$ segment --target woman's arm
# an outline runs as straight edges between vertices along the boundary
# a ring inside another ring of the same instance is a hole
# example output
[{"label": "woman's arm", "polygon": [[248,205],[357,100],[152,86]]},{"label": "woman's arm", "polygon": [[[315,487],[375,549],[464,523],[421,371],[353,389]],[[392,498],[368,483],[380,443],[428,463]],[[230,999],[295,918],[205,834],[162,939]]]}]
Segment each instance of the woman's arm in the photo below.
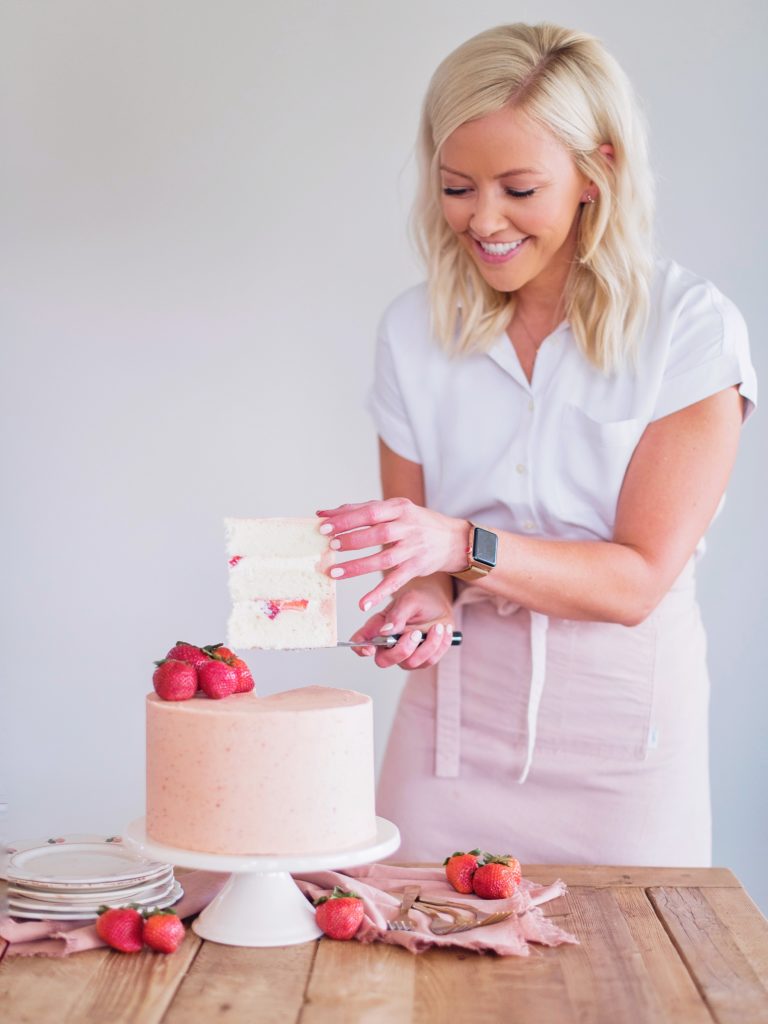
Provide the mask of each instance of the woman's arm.
[{"label": "woman's arm", "polygon": [[[736,388],[729,388],[648,425],[631,459],[619,498],[614,534],[611,542],[542,540],[500,531],[498,566],[487,576],[471,585],[555,617],[637,624],[647,617],[678,576],[713,517],[734,463],[742,419],[742,401]],[[361,608],[384,600],[415,576],[455,571],[466,566],[467,523],[421,507],[405,495],[388,500],[324,511],[341,550],[357,550],[379,544],[388,545],[382,552],[344,563],[344,577],[383,569],[386,578],[361,599]],[[492,530],[492,523],[479,523]]]}]

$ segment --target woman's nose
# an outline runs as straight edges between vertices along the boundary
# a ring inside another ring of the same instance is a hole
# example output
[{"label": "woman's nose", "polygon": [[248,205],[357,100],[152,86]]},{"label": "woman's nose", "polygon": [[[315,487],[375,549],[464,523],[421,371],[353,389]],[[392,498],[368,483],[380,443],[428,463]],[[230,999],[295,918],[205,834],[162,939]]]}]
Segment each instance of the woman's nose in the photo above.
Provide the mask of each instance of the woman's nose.
[{"label": "woman's nose", "polygon": [[508,220],[500,200],[494,196],[478,194],[475,200],[474,208],[470,217],[470,227],[475,235],[482,238],[487,238],[508,226]]}]

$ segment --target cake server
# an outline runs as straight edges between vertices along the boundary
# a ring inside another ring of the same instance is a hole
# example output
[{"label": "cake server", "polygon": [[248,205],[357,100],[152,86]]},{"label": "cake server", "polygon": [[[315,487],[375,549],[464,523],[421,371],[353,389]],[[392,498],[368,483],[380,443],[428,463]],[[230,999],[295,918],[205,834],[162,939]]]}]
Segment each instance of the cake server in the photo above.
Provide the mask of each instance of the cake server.
[{"label": "cake server", "polygon": [[[394,646],[403,634],[399,633],[386,636],[380,635],[367,640],[363,640],[355,642],[351,641],[337,641],[336,646],[349,647],[379,646],[389,648]],[[451,646],[458,646],[462,644],[463,635],[461,631],[454,631],[452,635]],[[423,634],[421,642],[422,644],[426,638]]]}]

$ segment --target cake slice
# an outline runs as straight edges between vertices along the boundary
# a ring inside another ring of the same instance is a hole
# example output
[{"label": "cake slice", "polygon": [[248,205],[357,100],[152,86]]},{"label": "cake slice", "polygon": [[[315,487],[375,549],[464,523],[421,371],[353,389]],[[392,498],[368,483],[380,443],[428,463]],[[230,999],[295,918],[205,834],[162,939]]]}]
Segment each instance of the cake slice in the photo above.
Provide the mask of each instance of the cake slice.
[{"label": "cake slice", "polygon": [[232,604],[228,625],[228,644],[234,648],[289,649],[335,646],[337,637],[335,583],[326,573],[334,558],[327,537],[319,533],[320,520],[312,518],[225,519],[229,573],[229,588]]}]

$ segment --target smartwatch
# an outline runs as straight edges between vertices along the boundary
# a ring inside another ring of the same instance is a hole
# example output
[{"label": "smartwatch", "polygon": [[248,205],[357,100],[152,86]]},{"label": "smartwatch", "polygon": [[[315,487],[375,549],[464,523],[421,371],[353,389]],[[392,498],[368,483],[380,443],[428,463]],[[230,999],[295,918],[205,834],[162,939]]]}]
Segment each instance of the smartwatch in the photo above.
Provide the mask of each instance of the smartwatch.
[{"label": "smartwatch", "polygon": [[466,569],[452,574],[456,578],[469,581],[483,578],[497,565],[498,545],[498,538],[497,534],[469,522],[470,530],[469,544],[467,549],[468,563]]}]

